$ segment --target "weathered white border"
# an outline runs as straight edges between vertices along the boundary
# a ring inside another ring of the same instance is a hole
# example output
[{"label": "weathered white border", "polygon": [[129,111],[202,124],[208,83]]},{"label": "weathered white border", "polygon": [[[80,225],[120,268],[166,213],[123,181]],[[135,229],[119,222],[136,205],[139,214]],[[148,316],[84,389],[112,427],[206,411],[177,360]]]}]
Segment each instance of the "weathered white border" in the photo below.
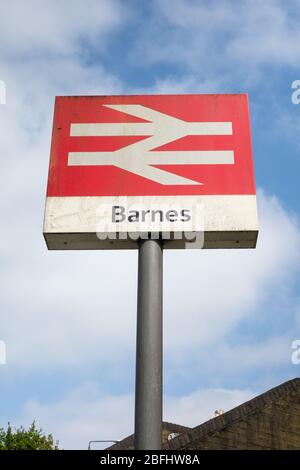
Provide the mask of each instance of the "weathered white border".
[{"label": "weathered white border", "polygon": [[[202,207],[204,217],[194,229],[195,232],[204,232],[205,241],[204,248],[250,248],[255,246],[258,232],[258,223],[256,201],[256,195],[229,195],[221,196],[126,196],[127,204],[144,207],[159,204],[170,207],[198,205]],[[135,248],[137,244],[126,240],[111,242],[100,241],[95,234],[99,231],[99,210],[100,206],[116,205],[120,203],[120,197],[102,197],[48,197],[46,203],[44,233],[49,249],[94,249]],[[170,242],[166,243],[166,248],[184,248],[179,241]],[[144,230],[154,231],[158,228],[152,224]],[[120,232],[125,234],[126,230],[120,227]],[[173,232],[177,233],[175,225]],[[133,225],[132,232],[136,231]]]}]

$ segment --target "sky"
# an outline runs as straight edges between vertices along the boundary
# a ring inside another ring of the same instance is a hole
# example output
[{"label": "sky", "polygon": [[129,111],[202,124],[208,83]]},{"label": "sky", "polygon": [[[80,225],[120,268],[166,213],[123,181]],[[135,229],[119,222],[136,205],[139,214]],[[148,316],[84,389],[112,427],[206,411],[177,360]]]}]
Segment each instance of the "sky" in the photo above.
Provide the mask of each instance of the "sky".
[{"label": "sky", "polygon": [[249,94],[260,231],[257,250],[216,250],[166,251],[164,257],[164,420],[193,427],[212,417],[216,409],[227,410],[287,380],[299,376],[300,365],[292,362],[292,343],[300,338],[300,229],[299,225],[300,109],[291,84],[300,78],[300,0],[258,0],[231,1],[179,0],[51,0],[0,0],[0,156],[1,160],[0,187],[1,240],[0,247],[0,339],[6,347],[6,364],[0,364],[0,426],[28,424],[34,420],[47,433],[52,433],[64,449],[86,449],[90,440],[121,439],[133,432],[134,408],[137,255],[135,251],[73,252],[47,251],[42,233],[54,100],[55,95],[82,95],[160,93],[231,93],[244,92]]}]

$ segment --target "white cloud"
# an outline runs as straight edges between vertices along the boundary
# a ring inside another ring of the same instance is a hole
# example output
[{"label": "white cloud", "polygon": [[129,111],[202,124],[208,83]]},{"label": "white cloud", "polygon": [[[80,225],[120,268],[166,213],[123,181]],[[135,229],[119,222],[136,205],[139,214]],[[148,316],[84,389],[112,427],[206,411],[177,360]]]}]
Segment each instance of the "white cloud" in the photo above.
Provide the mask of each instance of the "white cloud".
[{"label": "white cloud", "polygon": [[[84,332],[85,322],[82,312],[79,321],[73,305],[65,301],[68,289],[59,275],[60,262],[67,266],[61,257],[58,265],[54,257],[48,257],[41,234],[50,142],[54,96],[60,94],[93,94],[122,92],[122,83],[105,69],[101,61],[89,66],[84,63],[81,50],[87,39],[100,41],[97,51],[101,51],[101,44],[126,21],[120,1],[90,1],[88,9],[85,2],[56,1],[44,3],[33,1],[24,2],[14,1],[1,6],[1,37],[0,46],[13,60],[8,61],[3,53],[0,62],[1,78],[5,79],[7,90],[7,102],[0,110],[0,147],[2,167],[1,177],[1,192],[6,196],[1,198],[1,217],[6,228],[5,243],[1,244],[2,261],[3,295],[8,301],[2,303],[2,311],[5,319],[1,325],[1,337],[5,337],[8,345],[11,366],[25,353],[24,362],[29,366],[35,362],[34,356],[41,358],[38,362],[42,365],[42,356],[51,362],[50,356],[58,356],[55,362],[66,364],[67,357],[76,365],[89,344],[85,337],[84,344],[78,343],[76,335],[72,337],[66,334],[67,323]],[[102,331],[107,330],[101,311],[104,303],[96,298],[89,304],[90,318],[94,316],[105,326],[100,327]],[[74,264],[67,275],[69,279],[74,278]],[[86,309],[86,298],[82,303],[81,312]],[[66,18],[63,12],[71,7],[70,11]],[[42,285],[37,281],[45,276]],[[111,301],[108,297],[106,311]],[[27,13],[21,19],[25,7]],[[21,332],[26,323],[28,328]],[[13,298],[13,302],[9,301],[9,295]],[[60,329],[60,323],[64,323],[64,327]],[[98,278],[104,273],[99,271]],[[77,351],[74,358],[73,348]],[[85,30],[87,37],[82,37]],[[110,323],[109,330],[114,327]]]},{"label": "white cloud", "polygon": [[[224,343],[217,344],[213,350],[203,351],[202,356],[202,364],[204,361],[208,370],[213,370],[215,375],[222,374],[233,374],[241,376],[246,371],[247,374],[262,369],[266,372],[281,366],[288,365],[291,360],[291,335],[289,330],[289,334],[282,334],[282,336],[273,336],[265,340],[258,340],[246,343],[231,345]],[[266,384],[272,386],[275,379],[267,380],[265,375]],[[200,375],[199,365],[198,370]]]},{"label": "white cloud", "polygon": [[177,397],[166,397],[166,401],[165,420],[190,427],[194,427],[212,418],[216,410],[221,410],[225,412],[241,404],[255,396],[254,392],[250,390],[231,390],[214,388],[212,389],[205,389],[197,390],[185,396]]},{"label": "white cloud", "polygon": [[125,12],[119,0],[91,0],[87,3],[83,0],[53,0],[49,2],[34,0],[13,0],[1,4],[0,27],[0,50],[2,50],[2,56],[8,54],[13,57],[19,57],[26,53],[32,56],[39,55],[60,55],[73,54],[84,50],[82,43],[88,41],[97,44],[97,50],[102,49],[106,34],[112,31],[123,23]]},{"label": "white cloud", "polygon": [[237,14],[242,12],[242,19],[239,29],[238,16],[236,24],[237,33],[228,44],[228,51],[233,57],[243,62],[247,62],[253,65],[272,64],[280,67],[287,65],[296,67],[300,57],[300,49],[299,44],[300,34],[297,26],[299,19],[299,11],[297,2],[291,2],[287,8],[287,2],[275,0],[266,2],[260,0],[251,0],[244,3],[242,10],[237,10]]},{"label": "white cloud", "polygon": [[220,92],[221,88],[221,79],[198,81],[196,77],[187,75],[180,78],[173,76],[169,76],[163,79],[158,79],[151,88],[143,89],[140,90],[141,93],[167,94],[188,93],[216,93]]},{"label": "white cloud", "polygon": [[[6,271],[1,285],[4,290],[2,304],[2,335],[7,343],[9,365],[14,368],[59,370],[79,370],[86,364],[100,363],[107,366],[114,364],[128,354],[134,355],[135,335],[137,254],[133,252],[47,252],[42,239],[41,230],[43,198],[41,189],[33,186],[27,195],[32,204],[25,205],[19,199],[13,200],[8,209],[11,213],[10,228],[2,267]],[[277,200],[260,194],[260,217],[261,229],[257,250],[165,252],[165,352],[174,365],[207,346],[222,343],[228,333],[234,331],[240,321],[256,311],[262,302],[266,303],[278,293],[278,302],[284,303],[285,295],[289,295],[288,286],[299,263],[299,232],[296,222],[286,213]]]},{"label": "white cloud", "polygon": [[166,337],[169,351],[179,356],[183,354],[189,355],[194,347],[216,343],[237,326],[240,320],[255,312],[261,303],[279,294],[279,298],[289,283],[298,267],[300,244],[300,235],[297,223],[292,216],[288,215],[275,197],[269,197],[260,192],[259,197],[259,209],[260,233],[256,250],[239,250],[190,252],[166,253],[165,271]]},{"label": "white cloud", "polygon": [[264,1],[260,0],[246,0],[242,2],[237,2],[233,0],[202,2],[183,0],[175,0],[171,2],[157,0],[154,5],[147,29],[143,30],[135,52],[145,65],[151,65],[157,63],[164,63],[185,65],[187,71],[202,77],[217,77],[231,79],[238,76],[242,86],[255,80],[259,74],[259,67],[265,65],[281,66],[286,65],[297,68],[300,56],[299,39],[300,35],[298,26],[299,18],[299,10],[297,1],[288,2],[275,0]]},{"label": "white cloud", "polygon": [[[49,404],[45,404],[35,400],[28,401],[24,406],[20,422],[28,424],[35,420],[40,427],[46,432],[51,432],[55,439],[60,440],[60,446],[66,449],[87,449],[89,440],[118,440],[132,433],[133,426],[134,404],[132,395],[115,395],[117,396],[106,395],[101,392],[95,383],[84,383],[64,396],[57,402]],[[104,444],[97,447],[103,448],[108,447],[109,444]]]},{"label": "white cloud", "polygon": [[[20,418],[22,423],[27,425],[34,420],[42,427],[45,432],[51,432],[64,449],[86,449],[90,440],[120,440],[133,433],[134,425],[133,419],[134,413],[134,400],[131,394],[111,396],[103,394],[95,383],[90,382],[82,384],[77,388],[63,396],[59,401],[49,404],[45,404],[35,400],[30,400],[25,404]],[[203,389],[181,397],[165,396],[165,406],[164,419],[174,423],[193,427],[213,417],[214,411],[220,409],[227,411],[251,398],[255,395],[253,391],[247,390]],[[102,444],[103,449],[110,444]],[[97,448],[102,448],[100,443]]]}]

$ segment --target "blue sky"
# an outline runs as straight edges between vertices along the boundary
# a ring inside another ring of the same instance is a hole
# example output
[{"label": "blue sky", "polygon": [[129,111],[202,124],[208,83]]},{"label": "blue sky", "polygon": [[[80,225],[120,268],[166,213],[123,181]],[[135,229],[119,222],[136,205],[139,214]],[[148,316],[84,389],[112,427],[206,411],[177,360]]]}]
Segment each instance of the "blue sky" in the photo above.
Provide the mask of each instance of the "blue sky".
[{"label": "blue sky", "polygon": [[1,3],[0,28],[0,79],[6,83],[7,104],[0,104],[1,206],[1,305],[0,339],[7,343],[7,365],[0,365],[0,425],[28,423],[34,419],[48,432],[52,432],[64,448],[86,448],[90,439],[119,439],[133,431],[133,412],[137,254],[125,252],[47,252],[42,236],[42,226],[54,96],[64,94],[177,93],[249,93],[259,212],[261,230],[257,250],[179,252],[165,253],[164,344],[164,363],[165,419],[181,424],[196,425],[212,416],[215,409],[228,409],[273,386],[299,375],[300,366],[291,363],[291,342],[300,338],[300,305],[299,260],[300,251],[299,198],[300,106],[292,103],[292,82],[300,78],[300,2],[272,0],[217,1],[155,0],[149,2],[108,0],[12,1]]}]

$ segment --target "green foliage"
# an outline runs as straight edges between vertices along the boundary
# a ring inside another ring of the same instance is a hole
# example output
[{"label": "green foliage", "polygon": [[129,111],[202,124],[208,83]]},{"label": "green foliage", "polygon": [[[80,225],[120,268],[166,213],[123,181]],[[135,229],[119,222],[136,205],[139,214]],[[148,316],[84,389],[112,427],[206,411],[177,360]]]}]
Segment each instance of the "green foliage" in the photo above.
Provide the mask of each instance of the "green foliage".
[{"label": "green foliage", "polygon": [[52,434],[46,436],[41,429],[37,429],[34,421],[27,430],[22,426],[18,428],[13,429],[9,422],[7,429],[0,428],[0,450],[58,450],[58,440],[54,443]]}]

